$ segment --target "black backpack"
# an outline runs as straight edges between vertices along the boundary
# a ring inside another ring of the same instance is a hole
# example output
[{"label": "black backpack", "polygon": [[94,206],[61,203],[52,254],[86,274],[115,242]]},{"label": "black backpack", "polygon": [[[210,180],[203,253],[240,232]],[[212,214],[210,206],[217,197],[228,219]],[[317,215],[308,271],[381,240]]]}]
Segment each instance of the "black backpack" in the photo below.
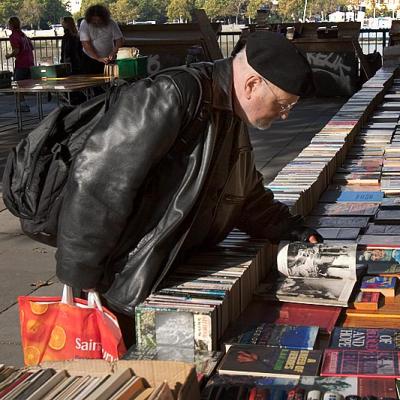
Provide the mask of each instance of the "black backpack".
[{"label": "black backpack", "polygon": [[[3,177],[3,199],[6,206],[12,214],[20,218],[21,228],[26,235],[37,241],[56,247],[58,220],[64,193],[65,186],[71,165],[77,155],[83,148],[93,129],[118,98],[123,87],[127,86],[126,82],[117,80],[107,93],[98,96],[78,106],[64,106],[55,110],[44,119],[41,124],[37,127],[13,149],[8,158]],[[185,136],[180,134],[180,142],[175,148],[181,149],[194,140],[200,130],[204,128],[211,102],[211,85],[206,85],[197,69],[184,67],[174,67],[160,72],[175,70],[184,70],[190,73],[198,83],[201,90],[191,131]]]}]

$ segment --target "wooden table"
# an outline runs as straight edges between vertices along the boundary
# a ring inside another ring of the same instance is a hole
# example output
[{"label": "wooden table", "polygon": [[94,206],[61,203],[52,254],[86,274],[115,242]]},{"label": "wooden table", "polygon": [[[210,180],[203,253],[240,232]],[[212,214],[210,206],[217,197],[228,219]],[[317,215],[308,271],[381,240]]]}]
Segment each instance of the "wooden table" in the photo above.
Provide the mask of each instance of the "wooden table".
[{"label": "wooden table", "polygon": [[11,93],[15,94],[18,131],[22,130],[21,97],[21,93],[35,93],[37,96],[38,116],[40,120],[43,119],[42,93],[55,93],[58,95],[61,93],[67,93],[68,102],[70,102],[70,94],[73,92],[83,92],[88,100],[91,96],[91,92],[90,89],[103,86],[108,87],[112,81],[112,78],[101,75],[71,75],[71,76],[60,78],[34,79],[15,81],[10,88],[0,89],[0,92],[5,93]]}]

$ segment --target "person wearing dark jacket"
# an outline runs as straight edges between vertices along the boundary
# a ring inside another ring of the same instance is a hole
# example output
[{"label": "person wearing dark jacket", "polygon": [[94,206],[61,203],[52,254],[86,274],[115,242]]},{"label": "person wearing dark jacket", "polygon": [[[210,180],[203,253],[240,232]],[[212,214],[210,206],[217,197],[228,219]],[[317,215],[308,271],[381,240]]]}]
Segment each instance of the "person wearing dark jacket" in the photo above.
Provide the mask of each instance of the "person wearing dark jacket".
[{"label": "person wearing dark jacket", "polygon": [[64,34],[62,38],[61,47],[61,54],[60,63],[71,63],[71,68],[72,74],[77,74],[81,73],[82,47],[79,36],[78,31],[73,18],[69,16],[65,16],[67,17],[63,17],[61,22],[64,29]]},{"label": "person wearing dark jacket", "polygon": [[211,102],[203,116],[207,121],[192,142],[184,144],[181,139],[192,129],[196,119],[196,110],[202,90],[194,77],[183,69],[161,72],[154,77],[144,79],[122,89],[118,100],[95,128],[71,169],[59,220],[57,262],[57,275],[62,282],[76,288],[100,291],[113,311],[133,317],[136,305],[142,301],[156,288],[178,255],[186,254],[194,248],[219,243],[235,226],[253,236],[276,241],[284,239],[317,242],[322,239],[315,230],[303,226],[301,217],[291,215],[287,206],[275,200],[271,191],[264,188],[261,174],[256,170],[247,125],[265,130],[277,118],[286,119],[299,97],[308,93],[313,87],[311,68],[306,60],[286,38],[270,32],[255,32],[248,35],[247,44],[232,57],[209,63],[191,64],[201,74],[203,91],[212,91]]}]

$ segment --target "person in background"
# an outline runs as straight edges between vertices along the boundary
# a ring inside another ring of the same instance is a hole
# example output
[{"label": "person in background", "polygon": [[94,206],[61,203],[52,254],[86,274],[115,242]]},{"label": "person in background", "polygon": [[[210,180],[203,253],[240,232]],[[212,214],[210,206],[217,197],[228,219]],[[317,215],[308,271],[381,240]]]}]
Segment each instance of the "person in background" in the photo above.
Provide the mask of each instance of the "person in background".
[{"label": "person in background", "polygon": [[78,31],[73,18],[68,16],[62,18],[61,23],[64,29],[64,34],[62,38],[61,51],[61,56],[60,63],[67,63],[71,64],[72,74],[79,74],[81,68],[82,50],[82,46],[79,37]]},{"label": "person in background", "polygon": [[113,61],[116,57],[118,50],[123,45],[123,36],[119,27],[115,21],[111,19],[110,12],[105,6],[97,4],[89,7],[86,11],[85,15],[85,19],[80,26],[79,33],[83,48],[82,69],[82,73],[91,74],[99,74],[104,72],[104,65]]},{"label": "person in background", "polygon": [[[15,81],[23,80],[31,78],[30,67],[34,66],[33,47],[31,40],[21,31],[21,23],[18,17],[14,16],[8,20],[8,26],[11,31],[11,34],[9,38],[12,49],[11,53],[6,54],[6,59],[15,57],[14,78]],[[21,111],[26,112],[30,111],[29,107],[25,102],[23,95],[21,95]]]}]

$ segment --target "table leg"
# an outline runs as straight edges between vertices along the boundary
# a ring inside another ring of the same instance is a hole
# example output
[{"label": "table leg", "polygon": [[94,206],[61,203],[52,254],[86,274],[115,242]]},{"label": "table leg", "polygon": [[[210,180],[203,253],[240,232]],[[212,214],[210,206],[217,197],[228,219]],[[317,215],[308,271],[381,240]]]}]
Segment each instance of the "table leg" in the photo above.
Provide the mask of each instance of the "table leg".
[{"label": "table leg", "polygon": [[15,92],[15,102],[16,106],[17,122],[17,128],[19,132],[22,131],[22,123],[21,104],[21,95],[19,92]]},{"label": "table leg", "polygon": [[43,118],[43,105],[42,94],[43,93],[39,92],[37,94],[37,102],[38,114],[39,120],[42,120]]}]

